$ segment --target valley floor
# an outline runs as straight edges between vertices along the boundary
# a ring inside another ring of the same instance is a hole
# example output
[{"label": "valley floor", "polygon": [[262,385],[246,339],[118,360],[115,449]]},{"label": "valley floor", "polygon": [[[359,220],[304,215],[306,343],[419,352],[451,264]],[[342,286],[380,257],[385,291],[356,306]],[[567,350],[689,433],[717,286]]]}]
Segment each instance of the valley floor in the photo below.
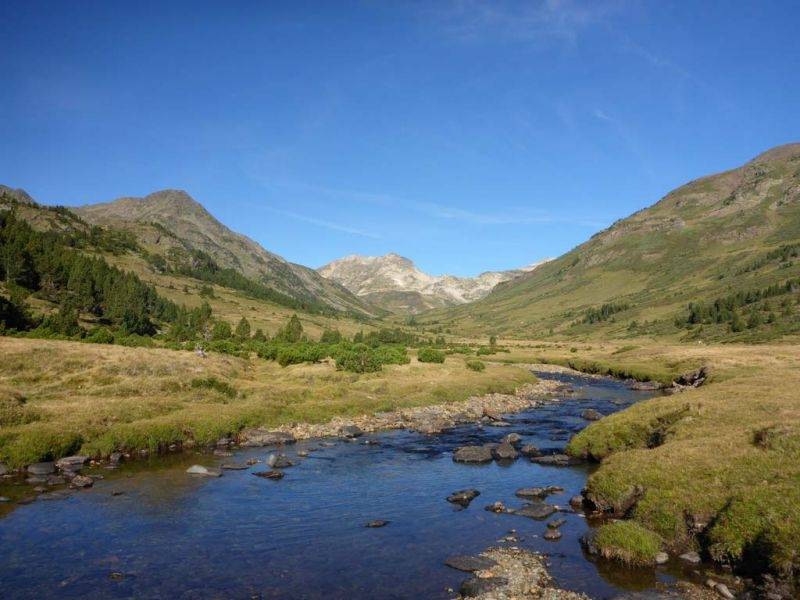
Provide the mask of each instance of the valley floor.
[{"label": "valley floor", "polygon": [[517,388],[536,379],[526,370],[507,365],[491,365],[482,372],[469,371],[462,356],[449,356],[444,364],[412,362],[406,365],[387,365],[379,373],[357,374],[336,370],[331,361],[282,367],[275,362],[253,358],[249,360],[213,353],[201,358],[192,352],[44,340],[0,337],[0,460],[12,468],[77,452],[103,456],[119,450],[165,450],[170,444],[195,445],[211,444],[248,426],[275,427],[291,423],[317,423],[343,417],[389,411],[399,408],[447,403],[493,392],[512,393]]},{"label": "valley floor", "polygon": [[462,355],[450,355],[443,365],[418,363],[386,367],[379,373],[360,375],[337,371],[329,362],[281,367],[274,362],[212,354],[204,359],[190,352],[0,337],[0,459],[13,467],[77,452],[103,456],[121,449],[162,449],[171,444],[210,444],[245,427],[325,422],[338,416],[350,417],[407,407],[443,404],[490,392],[508,393],[535,379],[521,364],[556,363],[586,372],[666,382],[704,365],[711,374],[703,386],[647,400],[592,424],[572,439],[568,452],[602,462],[588,482],[586,497],[597,507],[632,524],[607,532],[605,555],[644,564],[654,559],[649,549],[658,548],[677,554],[691,550],[747,573],[771,571],[787,579],[796,578],[800,568],[800,424],[800,346],[792,344],[756,345],[658,345],[651,342],[607,343],[591,345],[524,342],[509,344],[510,352],[491,355],[485,372],[470,371]]}]

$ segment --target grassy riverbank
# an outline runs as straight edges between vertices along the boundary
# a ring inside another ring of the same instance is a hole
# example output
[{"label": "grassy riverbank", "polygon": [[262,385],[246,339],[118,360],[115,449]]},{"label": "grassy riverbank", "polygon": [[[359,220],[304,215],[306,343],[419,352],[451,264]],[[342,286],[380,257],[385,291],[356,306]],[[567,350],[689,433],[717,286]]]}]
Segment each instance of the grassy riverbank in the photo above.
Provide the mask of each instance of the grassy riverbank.
[{"label": "grassy riverbank", "polygon": [[173,443],[211,443],[246,426],[275,426],[292,422],[324,422],[336,416],[366,414],[399,408],[457,401],[479,393],[508,392],[534,379],[527,371],[513,366],[491,365],[482,373],[468,369],[462,356],[449,356],[443,364],[421,363],[412,358],[411,364],[387,366],[379,373],[359,374],[338,371],[328,362],[280,367],[277,363],[253,357],[249,360],[212,353],[202,359],[191,352],[101,345],[56,341],[0,338],[0,460],[14,467],[79,451],[94,455],[122,449],[157,449]]},{"label": "grassy riverbank", "polygon": [[[551,362],[578,365],[607,364],[609,373],[629,373],[633,367],[646,366],[641,375],[678,373],[705,364],[712,368],[708,384],[676,395],[654,398],[592,424],[570,441],[569,452],[602,460],[602,465],[588,481],[588,495],[599,504],[628,517],[663,540],[665,548],[674,551],[695,548],[716,561],[731,563],[754,573],[769,569],[791,579],[800,571],[800,452],[800,348],[796,345],[659,346],[644,344],[637,346],[614,346],[548,349]],[[615,536],[615,552],[644,559],[638,540],[649,536]],[[514,359],[521,361],[534,350],[518,350]]]}]

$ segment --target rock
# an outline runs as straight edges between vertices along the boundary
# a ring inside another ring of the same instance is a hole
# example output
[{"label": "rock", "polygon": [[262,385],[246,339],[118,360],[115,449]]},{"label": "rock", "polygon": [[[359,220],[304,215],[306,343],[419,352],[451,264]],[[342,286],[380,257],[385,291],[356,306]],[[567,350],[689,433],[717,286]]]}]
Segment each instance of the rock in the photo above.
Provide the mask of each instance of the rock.
[{"label": "rock", "polygon": [[279,431],[267,431],[260,429],[247,429],[240,434],[243,439],[241,445],[248,447],[260,447],[272,445],[286,445],[295,443],[295,438],[293,434]]},{"label": "rock", "polygon": [[548,486],[546,487],[534,487],[518,489],[515,493],[516,496],[523,498],[528,498],[541,499],[551,494],[561,493],[564,489],[559,486]]},{"label": "rock", "polygon": [[269,479],[276,479],[274,480],[280,479],[284,477],[284,472],[277,470],[269,470],[265,471],[261,471],[253,472],[252,474],[259,477]]},{"label": "rock", "polygon": [[511,423],[502,420],[498,420],[491,423],[492,426],[497,427],[501,427],[505,428],[507,427],[511,427]]},{"label": "rock", "polygon": [[669,560],[669,555],[665,552],[659,552],[655,555],[654,559],[656,564],[664,564],[668,562]]},{"label": "rock", "polygon": [[447,501],[456,504],[460,505],[465,508],[468,507],[473,499],[480,495],[480,491],[473,489],[467,489],[454,492],[449,496],[447,497]]},{"label": "rock", "polygon": [[253,457],[249,459],[248,459],[245,464],[249,466],[251,466],[259,463],[260,462],[259,459]]},{"label": "rock", "polygon": [[353,425],[347,425],[340,428],[339,433],[340,437],[346,438],[350,439],[359,437],[364,434],[363,430],[357,426]]},{"label": "rock", "polygon": [[518,453],[514,447],[510,443],[504,442],[495,447],[492,451],[492,456],[497,460],[514,460],[518,457]]},{"label": "rock", "polygon": [[[52,475],[47,477],[47,485],[52,486],[58,485],[62,485],[66,483],[66,478],[62,476],[56,475]],[[73,473],[73,478],[75,476]]]},{"label": "rock", "polygon": [[547,496],[547,492],[546,488],[538,487],[532,487],[530,488],[524,488],[518,489],[515,493],[516,496],[523,498],[543,498]]},{"label": "rock", "polygon": [[365,526],[365,527],[370,528],[378,528],[383,527],[389,523],[389,521],[383,520],[373,520],[368,522]]},{"label": "rock", "polygon": [[492,448],[485,446],[464,446],[457,449],[453,455],[453,461],[465,463],[484,463],[491,462],[493,458]]},{"label": "rock", "polygon": [[55,464],[56,467],[61,470],[67,470],[75,472],[80,470],[89,460],[89,456],[83,456],[78,455],[74,456],[64,457],[57,460]]},{"label": "rock", "polygon": [[522,439],[520,435],[512,432],[503,437],[503,442],[514,446],[518,445]]},{"label": "rock", "polygon": [[580,459],[575,458],[564,454],[550,454],[552,455],[547,455],[535,457],[531,457],[530,461],[541,465],[556,466],[568,466],[581,463]]},{"label": "rock", "polygon": [[28,473],[35,476],[44,476],[49,475],[55,472],[55,466],[53,462],[41,462],[29,465],[27,468]]},{"label": "rock", "polygon": [[496,588],[508,584],[508,579],[500,577],[494,577],[478,578],[474,577],[464,581],[460,587],[460,594],[465,597],[475,597],[489,593]]},{"label": "rock", "polygon": [[90,477],[82,475],[77,475],[70,481],[70,487],[77,488],[83,488],[92,487],[94,480]]},{"label": "rock", "polygon": [[0,463],[0,476],[4,476],[4,475],[8,474],[9,471],[7,467],[4,463]]},{"label": "rock", "polygon": [[447,419],[438,417],[415,421],[411,428],[412,429],[417,432],[430,435],[442,433],[446,429],[453,427],[455,423]]},{"label": "rock", "polygon": [[233,441],[229,438],[227,437],[223,437],[216,441],[216,446],[221,447],[225,446],[229,446],[232,442]]},{"label": "rock", "polygon": [[570,498],[569,503],[572,507],[577,509],[583,507],[584,501],[584,497],[581,495],[575,495]]},{"label": "rock", "polygon": [[309,455],[309,451],[307,450],[300,450],[296,452],[299,457],[306,457]]},{"label": "rock", "polygon": [[497,501],[485,507],[485,510],[496,513],[505,513],[509,511],[504,504],[500,501]]},{"label": "rock", "polygon": [[491,559],[466,555],[449,556],[444,562],[444,564],[454,569],[466,572],[472,572],[484,570],[494,567],[497,563]]},{"label": "rock", "polygon": [[734,600],[735,596],[724,583],[716,583],[713,589],[723,598],[727,600]]},{"label": "rock", "polygon": [[593,421],[599,420],[604,416],[600,412],[594,409],[586,409],[581,412],[581,417],[586,420]]},{"label": "rock", "polygon": [[25,482],[30,485],[42,484],[47,482],[47,477],[45,476],[33,476],[26,478]]},{"label": "rock", "polygon": [[224,463],[221,465],[221,469],[226,470],[245,470],[249,468],[248,464],[234,463]]},{"label": "rock", "polygon": [[555,506],[541,502],[538,502],[529,504],[513,511],[513,514],[527,517],[539,520],[545,519],[557,511]]},{"label": "rock", "polygon": [[0,496],[0,503],[5,503],[10,502],[10,498],[9,498],[5,496]]},{"label": "rock", "polygon": [[223,457],[228,457],[233,456],[233,453],[223,448],[216,448],[212,451],[214,456]]},{"label": "rock", "polygon": [[123,460],[123,456],[120,452],[116,452],[109,455],[109,467],[114,468],[118,467]]},{"label": "rock", "polygon": [[710,374],[710,370],[706,365],[696,370],[685,373],[673,381],[673,386],[678,387],[698,387],[704,383]]},{"label": "rock", "polygon": [[526,444],[521,448],[520,453],[529,458],[541,456],[541,453],[538,447],[532,444]]},{"label": "rock", "polygon": [[698,564],[702,561],[698,553],[693,551],[691,551],[680,555],[679,558],[684,561],[688,562],[692,564]]},{"label": "rock", "polygon": [[550,541],[556,541],[562,537],[562,533],[556,528],[556,529],[549,528],[543,535],[543,539]]},{"label": "rock", "polygon": [[187,469],[186,473],[188,474],[205,476],[214,477],[220,477],[223,473],[219,470],[215,469],[211,469],[201,465],[192,465]]},{"label": "rock", "polygon": [[278,469],[291,467],[293,464],[285,455],[281,454],[270,454],[266,461],[267,465],[272,468],[278,468]]},{"label": "rock", "polygon": [[547,522],[547,527],[551,529],[557,529],[561,527],[562,525],[566,523],[566,520],[562,518],[558,519],[556,519],[548,523]]}]

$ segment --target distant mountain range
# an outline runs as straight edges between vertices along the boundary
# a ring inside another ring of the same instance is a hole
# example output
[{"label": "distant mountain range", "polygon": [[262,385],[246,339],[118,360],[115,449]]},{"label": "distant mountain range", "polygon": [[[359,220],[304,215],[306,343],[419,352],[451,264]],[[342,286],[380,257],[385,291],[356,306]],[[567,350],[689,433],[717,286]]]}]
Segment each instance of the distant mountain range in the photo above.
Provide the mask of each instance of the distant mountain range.
[{"label": "distant mountain range", "polygon": [[318,269],[319,273],[327,278],[337,282],[355,294],[371,303],[396,313],[418,313],[430,309],[468,303],[485,297],[498,284],[523,275],[537,268],[543,261],[519,269],[495,272],[485,272],[475,277],[460,277],[449,275],[434,276],[421,271],[411,260],[393,253],[382,256],[368,256],[352,255],[334,261]]}]

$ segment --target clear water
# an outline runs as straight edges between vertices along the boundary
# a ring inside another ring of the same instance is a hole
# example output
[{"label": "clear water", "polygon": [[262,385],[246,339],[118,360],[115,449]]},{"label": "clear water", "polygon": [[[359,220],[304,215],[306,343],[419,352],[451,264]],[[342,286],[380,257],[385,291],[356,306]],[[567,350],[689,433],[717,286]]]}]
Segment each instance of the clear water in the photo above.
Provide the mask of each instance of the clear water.
[{"label": "clear water", "polygon": [[[207,454],[181,455],[130,464],[117,471],[100,470],[106,477],[87,490],[64,493],[62,498],[0,505],[0,597],[5,598],[450,598],[466,575],[442,565],[445,558],[454,554],[477,553],[497,543],[513,528],[521,539],[516,545],[547,553],[558,585],[605,599],[625,590],[649,588],[675,576],[668,571],[629,571],[586,560],[578,541],[589,525],[580,514],[564,514],[563,538],[556,543],[542,540],[546,522],[484,511],[484,506],[500,499],[509,507],[523,504],[513,493],[521,487],[559,485],[566,490],[548,501],[564,506],[581,490],[591,467],[542,467],[522,458],[510,465],[469,466],[451,462],[452,449],[465,444],[496,441],[512,431],[545,450],[562,448],[570,437],[587,424],[579,415],[584,408],[595,408],[607,415],[651,394],[631,390],[619,382],[550,375],[568,381],[577,393],[561,402],[508,416],[511,428],[465,426],[433,437],[400,430],[371,436],[379,445],[332,440],[334,445],[320,448],[320,439],[299,443],[285,450],[292,458],[300,448],[317,448],[277,482],[252,476],[251,471],[265,468],[259,464],[246,471],[226,471],[222,478],[197,478],[184,473],[190,463],[210,465],[266,457],[271,449],[248,449],[222,459]],[[473,487],[482,492],[465,511],[444,500],[454,490]],[[26,485],[0,487],[0,494],[18,498],[33,495]],[[381,529],[364,528],[373,518],[391,521]]]}]

